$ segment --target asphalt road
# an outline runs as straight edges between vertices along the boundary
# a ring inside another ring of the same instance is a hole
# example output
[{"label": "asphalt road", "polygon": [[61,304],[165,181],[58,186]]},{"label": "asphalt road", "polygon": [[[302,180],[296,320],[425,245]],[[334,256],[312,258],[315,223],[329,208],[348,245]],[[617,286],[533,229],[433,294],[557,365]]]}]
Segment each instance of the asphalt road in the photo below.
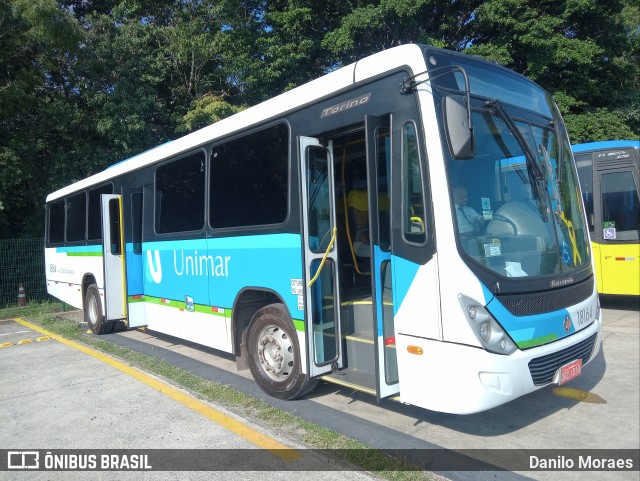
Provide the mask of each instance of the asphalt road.
[{"label": "asphalt road", "polygon": [[[640,308],[636,299],[603,299],[603,346],[598,357],[585,368],[580,376],[559,389],[550,386],[484,413],[462,416],[432,412],[390,401],[377,404],[371,396],[328,383],[321,383],[315,391],[301,400],[283,402],[264,395],[251,379],[248,371],[236,371],[234,359],[226,354],[150,332],[134,331],[104,336],[107,340],[156,356],[208,379],[226,384],[280,408],[291,411],[310,421],[345,434],[377,448],[415,450],[444,448],[462,452],[493,466],[509,465],[505,458],[511,450],[539,449],[548,450],[549,456],[561,455],[567,449],[589,450],[608,449],[633,450],[636,454],[640,446],[639,371],[640,353]],[[639,472],[606,471],[602,472],[586,471],[492,471],[457,471],[442,469],[437,473],[454,480],[480,479],[599,480],[640,480]],[[148,446],[166,446],[165,438],[133,438],[127,444],[138,448]],[[5,387],[4,352],[15,352],[28,346],[16,346],[0,352],[0,386]],[[178,439],[191,429],[187,423],[171,423]],[[85,364],[81,369],[98,387],[111,382],[107,376],[103,382],[96,380]],[[114,424],[127,413],[116,409]],[[105,447],[105,440],[97,436],[95,446]],[[20,440],[19,431],[12,429],[12,440]],[[130,426],[119,437],[132,436]],[[151,402],[155,410],[163,400]],[[0,421],[4,426],[3,411],[0,411]],[[199,440],[210,439],[205,436],[195,436]],[[0,406],[6,402],[0,394]],[[134,411],[133,420],[141,414]],[[78,367],[85,361],[77,359]],[[11,377],[8,382],[19,382]]]}]

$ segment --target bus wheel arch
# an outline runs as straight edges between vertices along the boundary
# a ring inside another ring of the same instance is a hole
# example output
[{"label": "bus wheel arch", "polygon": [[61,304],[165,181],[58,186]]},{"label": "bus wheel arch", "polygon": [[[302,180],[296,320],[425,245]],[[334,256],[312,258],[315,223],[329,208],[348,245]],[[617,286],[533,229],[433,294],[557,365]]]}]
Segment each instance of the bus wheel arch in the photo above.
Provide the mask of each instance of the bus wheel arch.
[{"label": "bus wheel arch", "polygon": [[287,308],[282,303],[274,303],[266,306],[258,310],[253,317],[246,331],[246,338],[247,360],[254,379],[261,389],[271,396],[281,399],[293,399],[304,395],[315,387],[317,380],[310,380],[307,374],[303,373],[302,366],[303,358],[296,331]]},{"label": "bus wheel arch", "polygon": [[279,303],[284,304],[282,299],[273,290],[256,287],[246,287],[239,292],[234,302],[232,312],[232,329],[233,353],[236,357],[236,361],[238,370],[248,369],[246,346],[248,328],[257,311],[266,306]]}]

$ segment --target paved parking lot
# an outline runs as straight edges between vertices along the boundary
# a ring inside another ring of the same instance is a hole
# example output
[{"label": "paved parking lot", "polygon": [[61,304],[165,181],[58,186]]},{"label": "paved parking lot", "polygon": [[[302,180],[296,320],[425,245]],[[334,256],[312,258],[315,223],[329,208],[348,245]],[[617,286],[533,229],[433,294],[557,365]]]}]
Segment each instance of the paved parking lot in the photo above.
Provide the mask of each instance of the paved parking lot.
[{"label": "paved parking lot", "polygon": [[[497,466],[504,460],[505,449],[547,449],[552,456],[559,449],[629,449],[637,451],[640,446],[639,406],[640,310],[636,299],[603,300],[603,347],[597,358],[584,369],[582,375],[560,388],[548,387],[487,412],[468,416],[460,416],[432,412],[390,401],[378,405],[371,396],[324,382],[305,399],[285,402],[276,400],[263,394],[251,379],[248,371],[237,372],[232,356],[149,332],[135,331],[104,336],[107,340],[159,357],[208,379],[224,383],[283,409],[292,411],[304,418],[380,448],[483,450],[473,453],[475,457]],[[528,478],[544,480],[566,479],[573,480],[639,480],[639,472],[589,472],[567,471],[561,473],[536,471],[508,472],[446,472],[439,473],[453,479],[519,479]],[[155,438],[151,443],[164,443]]]},{"label": "paved parking lot", "polygon": [[[189,449],[206,450],[183,454],[178,466],[182,469],[190,462],[204,462],[201,457],[209,455],[208,466],[221,471],[215,479],[246,480],[246,469],[264,472],[255,479],[290,479],[297,474],[287,470],[305,469],[318,470],[317,479],[369,479],[364,473],[325,471],[327,460],[313,452],[302,451],[303,445],[216,406],[196,400],[185,392],[172,387],[155,378],[86,348],[50,338],[12,320],[0,320],[0,422],[0,466],[33,466],[36,462],[43,468],[47,451],[70,460],[70,454],[77,456],[96,456],[95,465],[100,467],[103,454],[111,455],[114,450],[130,450],[140,456],[152,449],[179,450]],[[0,471],[0,479],[186,479],[211,479],[211,472],[84,472]],[[151,451],[151,456],[143,466],[163,465],[163,459]],[[27,452],[25,462],[19,452]],[[8,451],[14,452],[9,464]],[[171,450],[164,455],[176,455]]]}]

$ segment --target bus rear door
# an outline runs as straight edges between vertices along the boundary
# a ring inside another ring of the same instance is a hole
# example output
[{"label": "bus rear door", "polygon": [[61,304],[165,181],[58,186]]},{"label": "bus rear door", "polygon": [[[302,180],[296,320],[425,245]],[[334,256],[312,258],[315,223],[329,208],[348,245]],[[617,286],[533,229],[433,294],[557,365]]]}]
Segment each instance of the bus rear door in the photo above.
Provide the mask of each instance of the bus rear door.
[{"label": "bus rear door", "polygon": [[122,195],[101,194],[103,241],[104,292],[105,322],[127,319],[127,299],[126,292],[125,259],[123,223]]}]

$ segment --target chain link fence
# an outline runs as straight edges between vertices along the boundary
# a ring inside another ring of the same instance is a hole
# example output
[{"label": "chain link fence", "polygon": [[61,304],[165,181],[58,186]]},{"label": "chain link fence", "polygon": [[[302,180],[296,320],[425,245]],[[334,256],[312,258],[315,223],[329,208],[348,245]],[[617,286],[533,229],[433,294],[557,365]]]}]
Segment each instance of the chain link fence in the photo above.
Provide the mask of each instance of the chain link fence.
[{"label": "chain link fence", "polygon": [[44,243],[42,238],[26,238],[24,239],[14,239],[0,240],[0,307],[12,306],[17,304],[18,292],[20,283],[24,286],[27,301],[41,301],[54,300],[47,294],[45,273],[44,250]]}]

